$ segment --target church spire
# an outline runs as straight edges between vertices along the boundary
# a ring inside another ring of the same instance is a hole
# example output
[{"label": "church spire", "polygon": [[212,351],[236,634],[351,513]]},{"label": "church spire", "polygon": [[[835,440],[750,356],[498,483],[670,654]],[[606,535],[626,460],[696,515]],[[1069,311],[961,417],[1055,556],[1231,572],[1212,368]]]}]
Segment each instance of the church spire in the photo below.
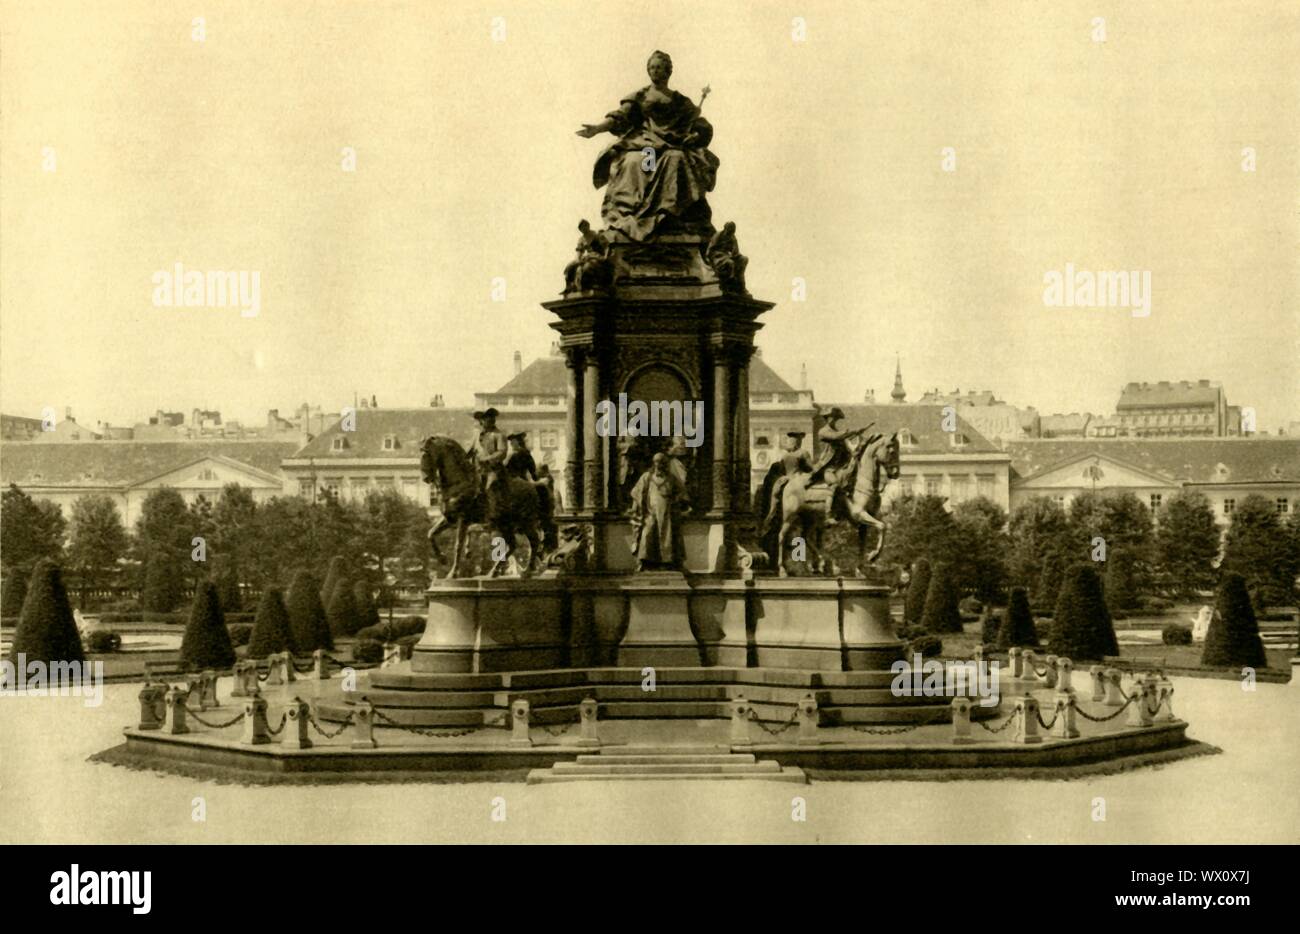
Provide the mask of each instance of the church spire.
[{"label": "church spire", "polygon": [[894,403],[903,403],[906,398],[906,392],[903,386],[901,371],[901,359],[896,354],[896,371],[894,385],[890,395]]}]

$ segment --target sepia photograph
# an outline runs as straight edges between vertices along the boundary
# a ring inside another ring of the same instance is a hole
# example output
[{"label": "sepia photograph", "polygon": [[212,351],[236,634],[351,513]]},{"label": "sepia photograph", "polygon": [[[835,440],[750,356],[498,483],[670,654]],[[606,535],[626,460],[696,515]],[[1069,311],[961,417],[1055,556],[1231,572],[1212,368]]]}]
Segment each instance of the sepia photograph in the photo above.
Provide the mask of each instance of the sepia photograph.
[{"label": "sepia photograph", "polygon": [[[157,844],[239,846],[264,876],[288,859],[271,845],[1054,845],[1067,881],[1027,883],[1026,905],[1060,909],[1052,888],[1079,886],[1082,917],[1123,908],[1247,909],[1268,853],[1219,847],[1300,844],[1300,251],[1300,6],[1288,0],[917,0],[913,2],[526,0],[0,0],[0,842],[43,847],[16,901],[168,917],[201,896]],[[332,915],[335,896],[305,879],[257,895]],[[235,881],[217,850],[187,865],[223,887]],[[985,897],[1005,884],[997,870],[952,890]],[[947,854],[1008,865],[1019,850]]]}]

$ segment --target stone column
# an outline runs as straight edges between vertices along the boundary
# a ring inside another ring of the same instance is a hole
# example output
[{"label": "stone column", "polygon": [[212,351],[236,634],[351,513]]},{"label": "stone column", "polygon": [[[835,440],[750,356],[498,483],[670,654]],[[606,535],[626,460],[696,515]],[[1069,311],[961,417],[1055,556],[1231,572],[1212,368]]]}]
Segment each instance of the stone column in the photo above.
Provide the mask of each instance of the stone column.
[{"label": "stone column", "polygon": [[566,384],[566,452],[564,493],[566,510],[572,512],[577,511],[583,503],[582,458],[581,391],[581,357],[575,351],[565,355],[567,377]]},{"label": "stone column", "polygon": [[749,408],[749,363],[747,359],[738,364],[736,395],[734,402],[735,426],[733,445],[733,469],[734,483],[733,507],[740,512],[749,512],[751,508],[750,443]]},{"label": "stone column", "polygon": [[714,387],[712,497],[713,509],[720,512],[729,510],[731,503],[731,479],[732,473],[731,450],[732,430],[730,387],[730,363],[724,350],[718,349],[715,353],[713,369]]},{"label": "stone column", "polygon": [[584,413],[583,440],[583,510],[594,511],[603,507],[603,445],[596,429],[597,416],[596,406],[600,399],[600,374],[598,361],[594,353],[586,355],[582,390],[583,394],[582,409]]}]

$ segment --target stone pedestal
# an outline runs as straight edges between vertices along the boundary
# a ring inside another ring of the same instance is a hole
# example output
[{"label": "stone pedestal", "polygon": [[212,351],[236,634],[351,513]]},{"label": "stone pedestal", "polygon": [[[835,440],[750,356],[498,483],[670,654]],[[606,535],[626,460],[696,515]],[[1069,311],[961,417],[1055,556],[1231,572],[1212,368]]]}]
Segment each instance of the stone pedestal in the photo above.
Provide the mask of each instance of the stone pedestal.
[{"label": "stone pedestal", "polygon": [[429,614],[424,635],[412,654],[411,670],[419,672],[483,672],[545,669],[567,667],[568,658],[562,588],[555,579],[496,579],[444,580],[428,590]]},{"label": "stone pedestal", "polygon": [[646,572],[634,576],[621,588],[628,598],[628,613],[627,626],[620,643],[617,655],[617,666],[639,668],[647,666],[680,667],[700,666],[701,662],[699,647],[690,624],[690,588],[681,572]]}]

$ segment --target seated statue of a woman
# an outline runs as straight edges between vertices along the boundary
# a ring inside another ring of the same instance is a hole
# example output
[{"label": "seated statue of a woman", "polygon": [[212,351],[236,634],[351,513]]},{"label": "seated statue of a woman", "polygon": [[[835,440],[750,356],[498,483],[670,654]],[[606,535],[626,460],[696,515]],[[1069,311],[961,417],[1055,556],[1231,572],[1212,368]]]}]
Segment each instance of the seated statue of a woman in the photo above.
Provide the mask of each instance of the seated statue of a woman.
[{"label": "seated statue of a woman", "polygon": [[609,229],[618,231],[633,240],[645,241],[660,233],[695,233],[707,237],[714,233],[706,194],[714,188],[718,160],[707,148],[714,130],[691,99],[667,86],[673,63],[666,53],[655,51],[646,65],[652,83],[623,99],[601,124],[587,124],[576,133],[586,139],[608,130],[619,138],[598,157],[593,174],[594,187],[606,187],[601,214]]}]

